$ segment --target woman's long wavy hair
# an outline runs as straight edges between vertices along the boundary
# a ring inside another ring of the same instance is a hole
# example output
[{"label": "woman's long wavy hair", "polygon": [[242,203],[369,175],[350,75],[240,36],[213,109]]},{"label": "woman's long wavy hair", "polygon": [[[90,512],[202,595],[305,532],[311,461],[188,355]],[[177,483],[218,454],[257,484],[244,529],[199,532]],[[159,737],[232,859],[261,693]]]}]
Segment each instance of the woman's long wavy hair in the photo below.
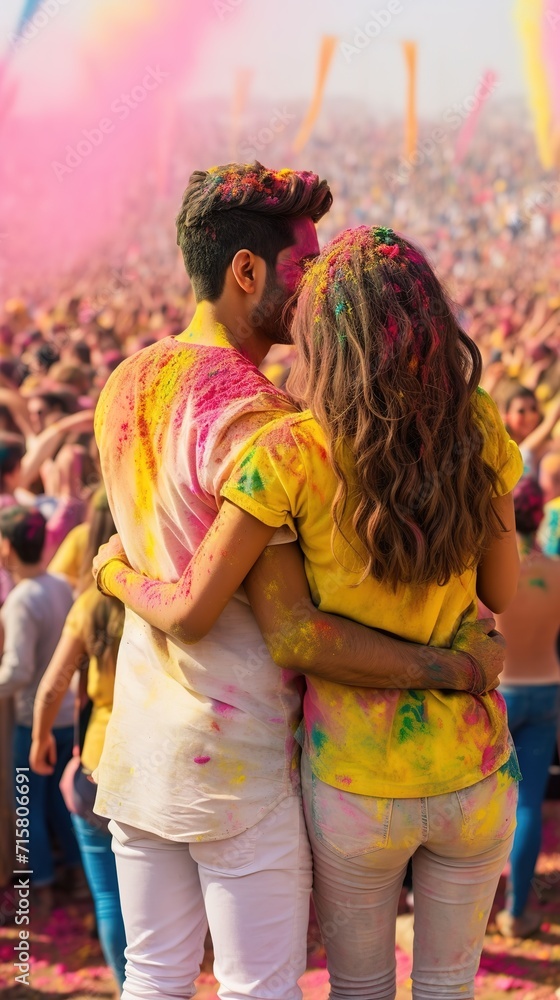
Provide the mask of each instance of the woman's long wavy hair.
[{"label": "woman's long wavy hair", "polygon": [[477,565],[492,539],[503,527],[490,502],[499,482],[497,474],[482,458],[483,436],[471,403],[482,370],[479,349],[460,328],[442,287],[421,251],[388,228],[361,227],[345,232],[328,244],[303,277],[292,329],[297,358],[286,387],[296,402],[309,408],[325,433],[338,484],[333,504],[333,554],[339,533],[351,544],[363,563],[362,581],[369,575],[391,586],[441,584]]}]

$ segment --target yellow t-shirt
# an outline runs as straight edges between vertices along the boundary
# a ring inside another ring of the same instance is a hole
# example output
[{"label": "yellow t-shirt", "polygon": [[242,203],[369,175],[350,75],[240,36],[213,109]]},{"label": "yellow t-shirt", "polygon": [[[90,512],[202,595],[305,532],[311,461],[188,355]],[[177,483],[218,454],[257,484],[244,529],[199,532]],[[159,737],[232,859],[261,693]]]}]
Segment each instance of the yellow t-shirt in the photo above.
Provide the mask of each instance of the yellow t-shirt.
[{"label": "yellow t-shirt", "polygon": [[[81,758],[84,768],[91,772],[98,766],[104,744],[106,728],[112,712],[116,662],[119,640],[115,639],[110,652],[101,670],[97,657],[92,656],[88,663],[87,692],[93,706],[86,732]],[[93,617],[97,606],[104,598],[93,585],[80,595],[72,606],[65,623],[63,633],[83,640],[88,646],[93,630]]]},{"label": "yellow t-shirt", "polygon": [[[498,769],[511,758],[504,701],[497,691],[478,697],[463,692],[422,690],[410,691],[361,689],[308,677],[304,709],[305,749],[316,777],[332,786],[360,794],[385,797],[412,797],[441,794],[469,786]],[[361,569],[347,544],[338,535],[335,559],[331,550],[331,508],[337,481],[327,457],[325,436],[309,411],[277,420],[254,437],[222,490],[222,495],[263,522],[275,527],[295,521],[313,600],[322,611],[340,615],[418,643],[449,647],[461,620],[476,619],[476,572],[467,571],[444,586],[432,585],[420,588],[402,585],[396,593],[370,576],[360,584]],[[509,439],[493,400],[481,389],[472,397],[475,415],[484,435],[483,457],[500,475],[500,493],[509,493],[522,474],[522,461],[517,446]]]},{"label": "yellow t-shirt", "polygon": [[87,522],[75,526],[63,540],[48,566],[47,572],[65,576],[72,587],[76,587],[79,581],[84,557],[89,537],[90,526]]}]

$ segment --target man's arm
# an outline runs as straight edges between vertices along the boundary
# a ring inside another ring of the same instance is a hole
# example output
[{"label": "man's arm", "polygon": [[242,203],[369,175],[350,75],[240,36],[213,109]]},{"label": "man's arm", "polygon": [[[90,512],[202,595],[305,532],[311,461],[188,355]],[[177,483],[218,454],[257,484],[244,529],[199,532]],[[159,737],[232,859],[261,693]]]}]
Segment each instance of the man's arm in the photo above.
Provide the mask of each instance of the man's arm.
[{"label": "man's arm", "polygon": [[297,544],[268,546],[245,580],[245,590],[271,656],[279,666],[351,686],[386,689],[454,689],[479,693],[495,687],[504,662],[503,642],[487,636],[496,627],[493,619],[468,624],[458,631],[453,649],[424,646],[401,640],[337,615],[323,613],[316,608],[310,596],[301,552]]},{"label": "man's arm", "polygon": [[315,674],[349,685],[385,688],[433,688],[481,691],[493,686],[503,663],[503,651],[480,631],[478,645],[471,652],[419,646],[388,636],[350,620],[318,611],[312,603],[299,548],[296,544],[273,545],[262,555],[275,530],[226,501],[181,579],[173,584],[152,580],[133,570],[126,562],[117,536],[100,549],[93,566],[101,590],[118,598],[148,623],[187,644],[195,643],[207,634],[239,586],[245,581],[247,594],[274,661],[280,666]]}]

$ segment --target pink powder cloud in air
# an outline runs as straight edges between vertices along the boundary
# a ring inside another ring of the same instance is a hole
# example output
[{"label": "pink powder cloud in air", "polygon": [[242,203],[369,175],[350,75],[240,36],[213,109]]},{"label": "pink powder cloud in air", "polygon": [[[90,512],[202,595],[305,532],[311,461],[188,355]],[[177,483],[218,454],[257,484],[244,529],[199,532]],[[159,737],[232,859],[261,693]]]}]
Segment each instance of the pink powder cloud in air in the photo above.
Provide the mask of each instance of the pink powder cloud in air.
[{"label": "pink powder cloud in air", "polygon": [[29,39],[11,37],[0,54],[0,282],[9,289],[23,279],[40,281],[42,276],[64,271],[110,243],[123,217],[141,213],[148,181],[152,191],[164,187],[174,136],[178,126],[177,111],[203,35],[216,19],[210,0],[83,0],[73,8],[73,0],[50,0],[58,8]]}]

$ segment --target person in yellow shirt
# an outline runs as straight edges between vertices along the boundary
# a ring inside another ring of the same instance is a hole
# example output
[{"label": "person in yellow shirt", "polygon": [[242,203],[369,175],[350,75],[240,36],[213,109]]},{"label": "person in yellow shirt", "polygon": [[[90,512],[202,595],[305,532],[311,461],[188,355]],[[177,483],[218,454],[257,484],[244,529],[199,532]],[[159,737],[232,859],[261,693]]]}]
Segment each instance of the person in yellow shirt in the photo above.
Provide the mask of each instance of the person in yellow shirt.
[{"label": "person in yellow shirt", "polygon": [[95,815],[92,809],[96,787],[89,777],[99,763],[112,710],[117,653],[122,633],[124,610],[120,601],[102,595],[94,585],[91,574],[91,562],[100,545],[109,538],[114,528],[105,490],[101,485],[94,495],[87,525],[87,543],[84,548],[82,536],[78,536],[77,550],[82,549],[80,563],[70,559],[65,565],[76,576],[81,590],[67,616],[60,640],[37,690],[34,706],[30,762],[32,770],[40,774],[50,774],[57,759],[52,730],[53,720],[75,672],[85,658],[87,662],[87,691],[92,707],[80,756],[80,765],[73,778],[72,795],[75,811],[71,816],[84,867],[94,902],[101,947],[120,989],[124,981],[126,939],[120,903],[115,862],[106,821]]},{"label": "person in yellow shirt", "polygon": [[64,575],[74,590],[78,589],[81,577],[84,555],[87,549],[90,530],[89,522],[85,521],[71,529],[62,542],[48,565],[48,572],[57,575]]},{"label": "person in yellow shirt", "polygon": [[[459,327],[439,282],[420,250],[388,228],[363,226],[337,236],[307,269],[300,287],[292,331],[298,356],[286,388],[308,410],[279,417],[251,439],[221,492],[224,501],[219,515],[180,581],[170,584],[152,582],[130,569],[116,539],[97,557],[98,587],[120,598],[145,620],[185,643],[195,642],[211,627],[279,526],[296,528],[312,598],[318,608],[417,643],[449,647],[462,621],[475,621],[477,595],[494,613],[503,611],[515,594],[519,569],[511,491],[523,471],[519,450],[506,433],[492,399],[477,387],[482,366],[478,349]],[[509,736],[503,698],[495,691],[479,694],[446,690],[378,690],[347,686],[309,675],[304,705],[302,777],[308,827],[314,853],[314,897],[327,949],[332,999],[361,996],[388,1000],[395,996],[395,920],[400,889],[409,858],[413,863],[416,923],[413,974],[415,997],[472,996],[488,915],[513,836],[519,771]],[[297,668],[312,658],[318,640],[314,631],[301,626],[302,608],[292,606],[296,580],[270,574],[275,552],[270,550],[245,580],[246,590],[275,660]]]}]

